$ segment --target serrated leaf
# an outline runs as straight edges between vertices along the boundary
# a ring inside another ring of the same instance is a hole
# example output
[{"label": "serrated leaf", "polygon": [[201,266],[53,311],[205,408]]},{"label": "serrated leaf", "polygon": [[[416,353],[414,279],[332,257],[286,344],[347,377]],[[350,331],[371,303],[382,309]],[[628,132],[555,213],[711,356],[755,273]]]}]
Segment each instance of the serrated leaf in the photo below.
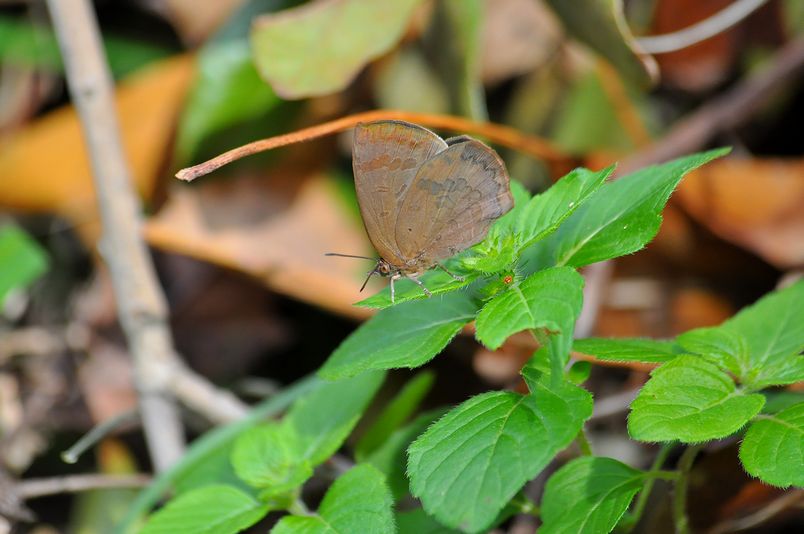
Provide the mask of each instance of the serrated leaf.
[{"label": "serrated leaf", "polygon": [[255,62],[260,73],[280,96],[291,100],[333,93],[344,89],[367,63],[383,54],[399,41],[419,0],[389,0],[382,2],[366,2],[362,0],[318,0],[296,8],[258,17],[254,22],[251,39]]},{"label": "serrated leaf", "polygon": [[675,358],[681,353],[675,343],[671,341],[665,341],[646,338],[586,338],[573,341],[573,351],[593,356],[598,359],[609,361],[630,361],[648,363],[662,363],[670,361]]},{"label": "serrated leaf", "polygon": [[744,337],[738,332],[719,327],[697,328],[677,336],[676,342],[689,353],[698,354],[708,359],[723,369],[727,370],[742,380],[749,369],[748,352],[748,346]]},{"label": "serrated leaf", "polygon": [[301,398],[294,404],[282,422],[283,426],[290,426],[298,436],[301,456],[315,466],[326,460],[341,446],[352,430],[384,380],[385,372],[367,372],[354,377],[327,383]]},{"label": "serrated leaf", "polygon": [[729,149],[718,149],[678,159],[664,164],[647,167],[625,177],[603,185],[551,235],[530,249],[526,257],[544,267],[555,265],[567,265],[578,267],[635,252],[645,246],[657,233],[661,222],[661,212],[674,189],[686,173],[710,161],[727,153]]},{"label": "serrated leaf", "polygon": [[409,485],[405,470],[406,460],[406,451],[409,445],[420,435],[438,418],[444,414],[445,409],[439,409],[426,412],[417,417],[414,421],[396,431],[378,448],[365,458],[365,463],[371,464],[383,473],[395,500],[401,499],[409,493]]},{"label": "serrated leaf", "polygon": [[264,495],[271,496],[285,493],[299,486],[312,475],[312,468],[326,460],[341,446],[352,430],[384,379],[384,373],[365,373],[353,378],[327,383],[308,393],[296,401],[281,423],[270,423],[247,431],[238,438],[232,454],[232,463],[238,476],[251,485],[263,490]]},{"label": "serrated leaf", "polygon": [[354,375],[370,369],[415,368],[425,363],[437,355],[464,326],[473,319],[478,307],[470,295],[460,292],[423,300],[407,302],[381,311],[362,325],[339,346],[326,362],[319,372],[325,378],[334,379]]},{"label": "serrated leaf", "polygon": [[783,488],[790,486],[804,487],[804,401],[772,415],[761,415],[748,429],[740,447],[739,456],[746,471],[766,483]]},{"label": "serrated leaf", "polygon": [[645,474],[614,459],[588,456],[575,459],[557,471],[547,482],[541,505],[541,516],[543,524],[538,532],[545,534],[573,534],[581,532],[611,532],[630,504],[635,494],[641,490]]},{"label": "serrated leaf", "polygon": [[557,453],[569,444],[592,411],[592,400],[588,392],[564,381],[553,386],[538,381],[532,394],[525,396],[510,392],[491,392],[474,397],[452,410],[420,436],[409,448],[408,471],[413,495],[420,498],[426,511],[445,525],[469,532],[477,532],[487,527],[522,486],[541,471]]},{"label": "serrated leaf", "polygon": [[43,249],[25,232],[14,225],[6,225],[0,229],[0,306],[10,290],[27,285],[43,274],[48,269],[48,259]]},{"label": "serrated leaf", "polygon": [[270,423],[247,430],[239,437],[232,452],[231,461],[237,475],[253,487],[266,489],[269,496],[288,492],[299,486],[313,474],[311,462],[302,456],[301,444],[292,426],[286,426],[275,423]]},{"label": "serrated leaf", "polygon": [[432,387],[435,377],[431,371],[425,371],[417,374],[414,378],[407,382],[401,390],[389,404],[384,408],[361,438],[355,448],[355,457],[359,462],[385,442],[398,427],[405,422],[418,407],[421,401],[425,397]]},{"label": "serrated leaf", "polygon": [[397,522],[399,534],[458,534],[460,531],[448,528],[443,526],[430,516],[420,507],[415,509],[397,514]]},{"label": "serrated leaf", "polygon": [[526,329],[546,329],[561,339],[560,347],[569,350],[575,321],[581,309],[583,297],[582,293],[583,279],[574,269],[567,267],[549,269],[535,273],[519,284],[496,296],[484,306],[477,316],[476,325],[476,338],[492,350],[501,346],[508,336]]},{"label": "serrated leaf", "polygon": [[319,508],[317,516],[288,516],[281,519],[271,531],[272,534],[328,534],[368,532],[382,534],[395,532],[394,517],[392,510],[393,502],[389,491],[380,472],[370,465],[358,465],[339,477],[328,490]]},{"label": "serrated leaf", "polygon": [[804,279],[786,288],[769,294],[751,306],[744,309],[723,324],[723,328],[741,334],[747,342],[751,371],[745,382],[753,388],[758,389],[772,385],[784,385],[804,380],[804,355],[801,354],[804,349]]},{"label": "serrated leaf", "polygon": [[167,504],[164,508],[153,514],[141,531],[141,534],[221,534],[236,533],[256,523],[269,511],[269,506],[256,500],[249,495],[231,486],[223,485],[210,485],[181,495]]},{"label": "serrated leaf", "polygon": [[582,168],[575,169],[555,183],[545,192],[532,198],[521,210],[515,224],[514,231],[517,237],[517,245],[519,250],[523,250],[556,230],[561,223],[573,213],[601,186],[614,170],[614,165],[600,171],[595,172]]},{"label": "serrated leaf", "polygon": [[678,440],[685,443],[696,443],[725,437],[737,431],[759,412],[764,403],[764,396],[757,394],[748,394],[737,389],[732,379],[715,365],[697,356],[684,355],[676,358],[653,371],[650,378],[631,405],[631,410],[628,420],[628,430],[632,438],[642,441],[658,442]]}]

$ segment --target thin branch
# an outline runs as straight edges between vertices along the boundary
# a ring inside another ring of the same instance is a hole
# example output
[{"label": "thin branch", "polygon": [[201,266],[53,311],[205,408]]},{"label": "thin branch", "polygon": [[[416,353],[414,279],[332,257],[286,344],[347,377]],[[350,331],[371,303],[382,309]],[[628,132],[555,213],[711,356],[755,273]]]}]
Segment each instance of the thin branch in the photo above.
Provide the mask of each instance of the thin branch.
[{"label": "thin branch", "polygon": [[[647,504],[656,479],[655,477],[647,477],[640,492],[631,514],[628,518],[627,524],[623,526],[626,533],[631,532],[641,519]],[[651,466],[650,471],[655,473],[661,469],[670,453],[676,445],[673,441],[673,443],[663,443]]]},{"label": "thin branch", "polygon": [[786,509],[804,504],[804,490],[799,489],[786,492],[759,510],[747,516],[736,519],[730,519],[719,523],[712,527],[708,532],[710,534],[722,534],[752,529],[771,519]]},{"label": "thin branch", "polygon": [[121,426],[135,421],[139,415],[136,410],[128,410],[107,419],[94,426],[90,431],[83,436],[72,446],[61,453],[61,457],[64,462],[71,464],[76,463],[81,454],[91,447],[110,433]]},{"label": "thin branch", "polygon": [[740,125],[749,119],[778,92],[781,88],[795,84],[804,69],[804,36],[800,36],[788,43],[776,53],[767,66],[744,79],[727,92],[705,104],[688,116],[677,123],[658,141],[646,149],[641,151],[618,166],[617,175],[624,175],[648,165],[663,162],[700,149],[716,134]]},{"label": "thin branch", "polygon": [[184,436],[178,411],[173,401],[164,389],[174,356],[171,336],[166,324],[167,311],[163,295],[158,287],[153,265],[141,236],[141,207],[133,190],[120,139],[111,78],[103,52],[97,21],[89,0],[47,0],[64,61],[66,76],[73,102],[79,115],[92,166],[94,183],[104,232],[99,247],[109,267],[115,291],[118,315],[126,335],[134,363],[134,372],[145,434],[152,460],[157,471],[164,470],[182,455],[184,448]]},{"label": "thin branch", "polygon": [[15,488],[15,493],[24,499],[28,499],[63,493],[73,493],[98,489],[127,488],[139,488],[147,486],[151,480],[151,476],[142,474],[130,475],[115,475],[84,474],[59,477],[23,480],[18,483]]},{"label": "thin branch", "polygon": [[698,454],[703,447],[703,444],[689,445],[680,458],[678,464],[679,476],[675,483],[673,505],[673,516],[675,528],[677,534],[689,534],[690,530],[689,521],[686,508],[690,473],[695,460]]},{"label": "thin branch", "polygon": [[769,0],[737,0],[717,13],[707,18],[681,30],[666,34],[636,38],[636,42],[641,52],[652,54],[658,54],[676,51],[693,45],[710,38],[734,26],[765,4]]},{"label": "thin branch", "polygon": [[482,123],[460,117],[393,110],[375,110],[351,115],[325,123],[286,134],[260,140],[235,148],[198,165],[180,170],[176,173],[176,177],[185,181],[191,181],[236,160],[261,152],[333,134],[352,128],[362,122],[381,120],[403,120],[420,124],[426,126],[482,136],[491,141],[510,148],[516,149],[553,163],[568,163],[571,158],[547,141],[541,138],[523,133],[516,129],[499,124],[486,122]]}]

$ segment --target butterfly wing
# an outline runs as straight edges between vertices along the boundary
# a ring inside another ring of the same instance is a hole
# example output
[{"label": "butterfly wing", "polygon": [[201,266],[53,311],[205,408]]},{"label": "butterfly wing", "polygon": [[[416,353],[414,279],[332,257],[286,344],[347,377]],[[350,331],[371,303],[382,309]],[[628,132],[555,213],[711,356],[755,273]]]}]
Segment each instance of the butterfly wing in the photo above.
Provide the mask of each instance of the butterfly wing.
[{"label": "butterfly wing", "polygon": [[414,178],[402,203],[395,230],[395,239],[402,257],[409,258],[409,270],[419,271],[429,268],[433,263],[447,258],[481,241],[486,235],[491,224],[513,207],[513,198],[510,191],[509,179],[502,160],[491,148],[476,140],[464,137],[452,139],[448,148],[423,163]]},{"label": "butterfly wing", "polygon": [[362,217],[370,240],[381,257],[396,267],[402,266],[407,258],[402,254],[395,240],[394,232],[401,204],[421,164],[447,148],[446,142],[429,130],[412,124],[400,121],[378,121],[371,123],[357,125],[354,134],[353,167],[357,197]]}]

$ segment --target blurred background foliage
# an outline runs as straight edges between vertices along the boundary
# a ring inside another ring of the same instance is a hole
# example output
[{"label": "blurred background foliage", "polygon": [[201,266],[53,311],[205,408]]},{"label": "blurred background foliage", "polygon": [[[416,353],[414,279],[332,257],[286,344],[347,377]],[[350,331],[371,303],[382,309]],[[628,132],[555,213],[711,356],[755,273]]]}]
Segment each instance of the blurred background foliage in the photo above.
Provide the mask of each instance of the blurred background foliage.
[{"label": "blurred background foliage", "polygon": [[[650,55],[641,52],[640,36],[673,33],[732,5],[731,0],[310,0],[99,0],[95,3],[117,92],[119,119],[132,176],[149,212],[144,236],[151,243],[170,306],[179,350],[195,369],[251,400],[316,369],[368,310],[353,307],[366,264],[323,257],[325,251],[372,255],[355,206],[350,164],[350,134],[315,140],[237,162],[194,184],[179,184],[172,173],[247,142],[375,108],[455,115],[502,123],[553,142],[571,164],[599,169],[615,161],[638,161],[656,149],[678,149],[679,128],[695,123],[686,151],[731,144],[735,152],[688,177],[667,208],[661,233],[645,252],[618,260],[600,284],[597,321],[587,335],[667,337],[691,328],[717,324],[800,270],[804,263],[804,138],[801,134],[804,1],[770,0],[740,23],[700,43],[673,52]],[[0,2],[0,470],[0,494],[5,480],[85,471],[132,472],[148,467],[138,429],[125,427],[73,467],[59,462],[58,453],[94,424],[134,408],[135,399],[125,347],[117,327],[109,278],[98,257],[99,220],[78,121],[66,94],[60,57],[44,5],[37,0]],[[456,341],[432,367],[436,385],[425,406],[431,409],[494,386],[514,386],[529,351],[513,344],[491,353],[467,338]],[[31,500],[38,531],[106,532],[135,492],[118,490]],[[732,456],[714,454],[702,469],[731,483],[719,485],[722,495],[690,499],[697,524],[711,525],[735,506],[761,506],[775,491],[748,480]],[[638,466],[646,451],[626,438],[623,417],[626,401],[592,429],[599,451]],[[594,366],[589,385],[599,399],[625,394],[646,380],[645,368]],[[499,147],[512,176],[537,193],[559,177],[549,164],[509,148]],[[761,82],[775,90],[741,104],[729,104],[728,97]],[[0,516],[23,517],[26,509],[0,506]],[[772,66],[785,61],[794,66],[781,77]],[[197,434],[206,428],[188,413],[188,425]]]}]

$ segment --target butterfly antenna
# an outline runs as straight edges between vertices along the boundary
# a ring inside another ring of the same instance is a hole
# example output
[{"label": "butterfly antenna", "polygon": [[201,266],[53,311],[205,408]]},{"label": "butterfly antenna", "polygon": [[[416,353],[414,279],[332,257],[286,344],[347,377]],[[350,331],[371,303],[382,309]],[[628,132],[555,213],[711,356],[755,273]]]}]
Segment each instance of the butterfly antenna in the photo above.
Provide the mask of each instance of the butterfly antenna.
[{"label": "butterfly antenna", "polygon": [[366,279],[362,285],[360,289],[360,292],[362,292],[366,286],[368,282],[373,275],[377,273],[377,269],[375,268],[369,272]]},{"label": "butterfly antenna", "polygon": [[323,254],[326,256],[330,256],[345,257],[350,258],[365,259],[375,261],[376,259],[377,258],[365,257],[367,256],[354,255],[335,253],[333,253],[329,252],[331,253],[327,253]]}]

